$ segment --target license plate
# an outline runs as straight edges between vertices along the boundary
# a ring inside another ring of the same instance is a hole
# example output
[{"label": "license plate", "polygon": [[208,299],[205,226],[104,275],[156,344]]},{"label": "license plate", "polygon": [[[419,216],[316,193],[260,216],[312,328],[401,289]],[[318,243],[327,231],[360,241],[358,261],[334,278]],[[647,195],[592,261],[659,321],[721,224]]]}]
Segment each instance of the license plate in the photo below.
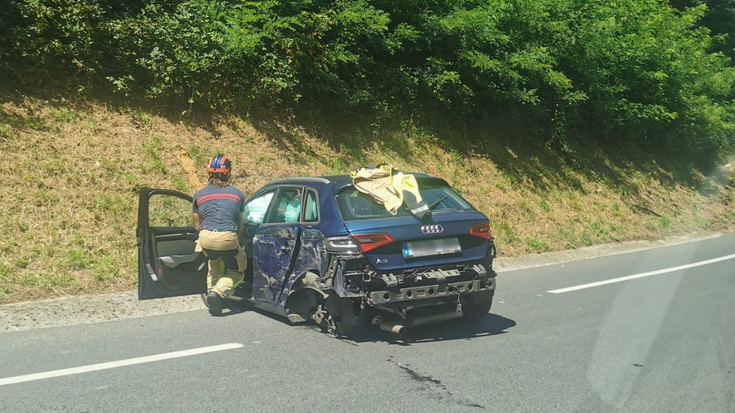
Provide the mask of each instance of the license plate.
[{"label": "license plate", "polygon": [[410,242],[403,243],[403,254],[404,258],[412,258],[436,255],[442,255],[460,253],[461,249],[460,244],[457,238],[444,238],[440,239],[436,239]]}]

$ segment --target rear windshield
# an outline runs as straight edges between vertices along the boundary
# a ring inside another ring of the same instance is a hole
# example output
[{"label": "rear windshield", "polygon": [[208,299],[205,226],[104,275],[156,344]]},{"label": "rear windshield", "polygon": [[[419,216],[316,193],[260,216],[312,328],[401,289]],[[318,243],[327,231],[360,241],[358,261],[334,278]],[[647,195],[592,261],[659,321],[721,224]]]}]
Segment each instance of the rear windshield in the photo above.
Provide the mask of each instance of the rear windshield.
[{"label": "rear windshield", "polygon": [[[337,204],[344,221],[352,221],[407,216],[412,215],[404,203],[403,208],[399,209],[396,215],[391,215],[384,206],[377,203],[368,195],[361,193],[354,188],[350,188],[341,192],[336,196]],[[462,211],[471,211],[475,209],[456,192],[448,186],[426,185],[420,187],[419,191],[424,201],[430,206],[432,206],[432,212],[436,214],[445,212]]]}]

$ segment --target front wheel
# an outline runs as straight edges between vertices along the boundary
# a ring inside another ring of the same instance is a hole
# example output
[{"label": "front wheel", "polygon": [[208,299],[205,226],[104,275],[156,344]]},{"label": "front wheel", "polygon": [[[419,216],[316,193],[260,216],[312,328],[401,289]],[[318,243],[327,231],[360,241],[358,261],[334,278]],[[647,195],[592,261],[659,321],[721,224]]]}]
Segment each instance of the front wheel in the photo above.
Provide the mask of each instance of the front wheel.
[{"label": "front wheel", "polygon": [[494,294],[494,291],[484,291],[467,295],[463,301],[462,305],[463,307],[463,319],[472,322],[478,322],[488,314],[491,308]]}]

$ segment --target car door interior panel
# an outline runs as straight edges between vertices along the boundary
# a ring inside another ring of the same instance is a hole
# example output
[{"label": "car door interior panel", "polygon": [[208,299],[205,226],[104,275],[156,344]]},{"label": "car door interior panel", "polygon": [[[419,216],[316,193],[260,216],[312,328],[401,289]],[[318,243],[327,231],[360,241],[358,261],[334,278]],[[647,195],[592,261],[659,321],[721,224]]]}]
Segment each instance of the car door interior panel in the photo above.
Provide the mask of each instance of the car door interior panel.
[{"label": "car door interior panel", "polygon": [[[191,196],[174,191],[153,189],[142,189],[140,196],[137,233],[138,237],[139,273],[139,299],[149,299],[205,293],[207,272],[206,258],[201,254],[194,251],[198,235],[193,226],[179,226],[191,221]],[[154,205],[162,205],[167,208],[178,207],[174,214],[170,211],[149,211],[152,197],[158,197]],[[149,216],[158,212],[156,226],[151,226]],[[171,214],[174,218],[168,220],[166,214]]]},{"label": "car door interior panel", "polygon": [[161,256],[160,259],[163,265],[169,268],[176,268],[184,264],[188,264],[195,261],[200,257],[201,253],[191,253],[193,254],[183,255]]}]

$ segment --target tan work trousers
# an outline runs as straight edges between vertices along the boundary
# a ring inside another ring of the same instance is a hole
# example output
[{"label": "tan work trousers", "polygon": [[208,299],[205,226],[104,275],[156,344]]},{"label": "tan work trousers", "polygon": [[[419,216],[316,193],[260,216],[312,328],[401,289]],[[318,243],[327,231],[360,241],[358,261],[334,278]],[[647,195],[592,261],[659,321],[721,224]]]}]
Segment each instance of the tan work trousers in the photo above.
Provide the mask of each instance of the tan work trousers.
[{"label": "tan work trousers", "polygon": [[236,286],[243,280],[244,272],[247,267],[247,257],[237,238],[237,233],[233,231],[225,231],[221,232],[217,231],[201,230],[197,242],[196,251],[201,252],[208,257],[206,250],[215,251],[235,251],[234,258],[237,264],[237,269],[230,268],[226,268],[225,264],[220,256],[213,259],[209,259],[209,270],[207,280],[208,291],[214,291],[222,297],[225,298],[230,295]]}]

